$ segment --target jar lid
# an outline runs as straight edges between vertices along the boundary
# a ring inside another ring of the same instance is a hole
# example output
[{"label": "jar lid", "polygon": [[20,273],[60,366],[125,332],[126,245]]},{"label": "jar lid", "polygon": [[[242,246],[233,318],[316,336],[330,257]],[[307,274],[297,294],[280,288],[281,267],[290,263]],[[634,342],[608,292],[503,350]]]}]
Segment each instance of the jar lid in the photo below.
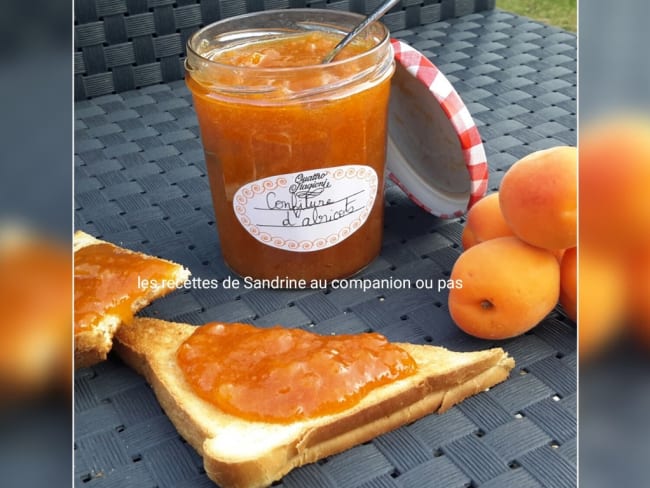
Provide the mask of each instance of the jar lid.
[{"label": "jar lid", "polygon": [[442,218],[460,217],[486,193],[488,182],[488,167],[485,153],[479,132],[467,108],[449,81],[430,60],[417,50],[398,40],[391,39],[397,67],[392,79],[389,109],[387,155],[387,175],[418,205],[428,212]]}]

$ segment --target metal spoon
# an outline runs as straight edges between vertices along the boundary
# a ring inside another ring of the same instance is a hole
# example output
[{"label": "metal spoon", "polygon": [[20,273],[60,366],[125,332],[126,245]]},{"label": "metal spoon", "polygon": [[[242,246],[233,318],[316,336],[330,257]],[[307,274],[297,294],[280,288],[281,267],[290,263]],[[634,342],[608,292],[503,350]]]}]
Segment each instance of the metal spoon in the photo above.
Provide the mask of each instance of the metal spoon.
[{"label": "metal spoon", "polygon": [[401,0],[387,0],[376,8],[373,12],[360,23],[339,42],[328,55],[323,58],[322,63],[325,64],[331,62],[339,53],[347,45],[361,32],[368,26],[377,20],[398,3]]}]

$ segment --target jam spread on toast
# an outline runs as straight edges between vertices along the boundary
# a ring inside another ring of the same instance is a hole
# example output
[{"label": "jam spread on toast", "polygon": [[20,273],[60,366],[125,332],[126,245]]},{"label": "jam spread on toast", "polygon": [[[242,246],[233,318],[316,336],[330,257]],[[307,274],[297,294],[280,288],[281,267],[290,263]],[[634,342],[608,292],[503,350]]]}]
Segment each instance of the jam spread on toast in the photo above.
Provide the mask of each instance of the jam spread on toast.
[{"label": "jam spread on toast", "polygon": [[118,315],[123,322],[132,319],[132,307],[135,302],[145,297],[149,291],[149,283],[155,282],[164,285],[175,272],[176,265],[154,257],[137,254],[107,243],[100,243],[82,248],[74,253],[74,317],[75,334],[92,328],[106,315]]},{"label": "jam spread on toast", "polygon": [[340,412],[353,406],[375,388],[408,376],[416,371],[416,363],[406,351],[376,333],[334,336],[322,336],[299,329],[288,329],[277,326],[265,329],[243,324],[210,323],[198,328],[177,350],[177,361],[187,380],[197,395],[212,403],[225,412],[248,420],[281,423],[287,423]]}]

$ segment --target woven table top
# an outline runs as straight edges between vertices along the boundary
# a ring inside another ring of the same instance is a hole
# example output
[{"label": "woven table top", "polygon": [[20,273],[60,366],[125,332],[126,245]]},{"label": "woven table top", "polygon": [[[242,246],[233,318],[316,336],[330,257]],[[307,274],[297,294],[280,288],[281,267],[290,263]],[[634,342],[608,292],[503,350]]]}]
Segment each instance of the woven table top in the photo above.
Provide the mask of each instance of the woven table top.
[{"label": "woven table top", "polygon": [[[513,340],[493,342],[479,340],[462,333],[450,320],[445,291],[393,288],[365,290],[182,290],[152,304],[140,314],[197,325],[212,320],[245,322],[264,326],[278,323],[326,334],[377,331],[394,341],[438,344],[460,352],[501,345],[518,363],[507,381],[463,402],[443,415],[431,415],[343,453],[293,471],[276,485],[288,488],[548,487],[570,487],[576,485],[576,326],[557,310],[530,332]],[[75,162],[76,228],[126,247],[182,262],[196,277],[222,280],[231,275],[221,258],[196,118],[184,81],[173,81],[75,103]],[[537,149],[576,143],[576,36],[496,9],[392,33],[428,56],[451,81],[476,121],[484,141],[490,168],[489,190],[495,191],[505,170],[519,158]],[[75,372],[75,487],[189,488],[214,486],[203,471],[201,458],[177,433],[144,380],[112,355],[107,362]],[[441,220],[419,209],[395,186],[387,182],[384,244],[381,255],[360,276],[416,280],[447,277],[459,253],[463,219]]]}]

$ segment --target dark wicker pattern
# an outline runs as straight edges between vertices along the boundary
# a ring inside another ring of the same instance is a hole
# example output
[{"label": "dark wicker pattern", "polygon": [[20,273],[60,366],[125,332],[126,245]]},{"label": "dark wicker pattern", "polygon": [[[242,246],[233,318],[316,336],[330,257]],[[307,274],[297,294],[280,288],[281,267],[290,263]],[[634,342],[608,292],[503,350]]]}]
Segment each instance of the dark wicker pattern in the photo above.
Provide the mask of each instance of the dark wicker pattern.
[{"label": "dark wicker pattern", "polygon": [[[200,27],[220,19],[259,10],[282,8],[322,8],[347,10],[367,14],[378,4],[379,0],[141,0],[79,0],[75,2],[74,53],[75,99],[79,100],[182,79],[186,42],[189,35]],[[488,9],[494,8],[495,0],[402,0],[401,4],[385,16],[383,20],[392,31],[413,27]]]},{"label": "dark wicker pattern", "polygon": [[[303,488],[535,487],[575,487],[576,461],[576,358],[574,325],[557,310],[529,334],[499,344],[514,356],[518,365],[508,381],[459,405],[443,415],[432,415],[336,456],[291,472],[277,486]],[[188,91],[181,80],[76,103],[76,226],[100,238],[182,262],[198,277],[223,279],[231,275],[221,260],[196,120]],[[393,33],[429,55],[454,84],[474,116],[487,146],[491,189],[496,188],[504,171],[519,157],[536,149],[561,144],[575,144],[576,36],[496,10]],[[143,379],[113,358],[99,366],[77,372],[75,384],[75,485],[93,487],[181,488],[213,486],[202,471],[201,459],[178,435]],[[144,314],[198,324],[212,319],[249,322],[262,326],[279,323],[327,334],[376,330],[395,340],[441,344],[457,351],[484,348],[493,344],[466,336],[453,325],[446,310],[446,293],[433,290],[386,290],[365,291],[195,290],[175,293],[149,307]],[[392,184],[386,191],[386,227],[383,252],[362,276],[435,279],[447,276],[458,253],[462,220],[443,221],[421,211]],[[119,2],[101,2],[104,23]],[[166,2],[156,2],[154,13]]]}]

